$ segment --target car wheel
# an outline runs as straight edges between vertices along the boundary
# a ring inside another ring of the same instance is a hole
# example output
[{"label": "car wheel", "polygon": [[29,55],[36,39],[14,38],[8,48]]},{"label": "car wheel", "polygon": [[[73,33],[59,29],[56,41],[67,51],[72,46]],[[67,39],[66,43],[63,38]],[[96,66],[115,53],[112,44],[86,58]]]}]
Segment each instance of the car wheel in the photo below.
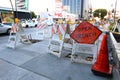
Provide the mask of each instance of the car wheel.
[{"label": "car wheel", "polygon": [[10,34],[11,29],[8,29],[6,33],[9,34]]},{"label": "car wheel", "polygon": [[37,27],[37,25],[34,26]]},{"label": "car wheel", "polygon": [[27,28],[30,26],[26,25],[26,29]]}]

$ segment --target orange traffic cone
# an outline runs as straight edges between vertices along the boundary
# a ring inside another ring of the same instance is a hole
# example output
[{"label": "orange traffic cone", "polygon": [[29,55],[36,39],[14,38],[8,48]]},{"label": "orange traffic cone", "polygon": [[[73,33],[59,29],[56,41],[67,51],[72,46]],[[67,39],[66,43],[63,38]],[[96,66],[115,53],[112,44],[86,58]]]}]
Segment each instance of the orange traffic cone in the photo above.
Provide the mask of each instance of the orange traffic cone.
[{"label": "orange traffic cone", "polygon": [[109,64],[108,51],[107,39],[107,35],[105,34],[103,37],[103,38],[100,49],[97,60],[96,60],[95,64],[93,64],[92,68],[92,72],[96,75],[102,76],[106,77],[104,76],[111,77],[112,77],[112,65]]}]

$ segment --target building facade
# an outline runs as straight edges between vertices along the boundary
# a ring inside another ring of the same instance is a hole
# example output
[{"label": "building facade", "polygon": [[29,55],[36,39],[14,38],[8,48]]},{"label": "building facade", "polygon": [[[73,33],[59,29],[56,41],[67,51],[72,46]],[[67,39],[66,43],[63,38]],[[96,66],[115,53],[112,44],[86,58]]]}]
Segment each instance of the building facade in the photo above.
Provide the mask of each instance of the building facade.
[{"label": "building facade", "polygon": [[9,22],[14,22],[14,18],[25,19],[30,19],[31,17],[30,11],[28,11],[28,0],[11,0],[11,4],[10,2],[11,5],[5,6],[1,4],[0,5],[0,22],[4,23]]},{"label": "building facade", "polygon": [[67,6],[69,8],[68,11],[69,12],[75,14],[79,16],[79,18],[83,18],[85,14],[85,10],[88,10],[89,5],[88,7],[89,3],[88,4],[89,0],[63,0],[63,6]]},{"label": "building facade", "polygon": [[17,9],[21,9],[28,10],[29,0],[16,0],[16,5]]}]

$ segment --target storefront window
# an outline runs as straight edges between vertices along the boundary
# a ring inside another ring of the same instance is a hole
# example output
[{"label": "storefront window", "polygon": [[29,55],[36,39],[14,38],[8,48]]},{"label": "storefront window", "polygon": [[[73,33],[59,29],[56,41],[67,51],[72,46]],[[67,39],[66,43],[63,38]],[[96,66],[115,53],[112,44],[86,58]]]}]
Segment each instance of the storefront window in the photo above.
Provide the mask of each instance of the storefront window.
[{"label": "storefront window", "polygon": [[14,16],[13,12],[8,11],[5,11],[1,12],[2,23],[7,23],[9,22],[13,23],[14,21]]}]

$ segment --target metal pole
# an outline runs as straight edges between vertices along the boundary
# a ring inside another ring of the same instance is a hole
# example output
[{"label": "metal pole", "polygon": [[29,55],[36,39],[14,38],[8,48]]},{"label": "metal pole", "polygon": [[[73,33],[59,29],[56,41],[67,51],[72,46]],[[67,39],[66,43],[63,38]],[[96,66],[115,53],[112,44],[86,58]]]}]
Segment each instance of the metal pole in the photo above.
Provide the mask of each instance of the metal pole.
[{"label": "metal pole", "polygon": [[13,13],[14,11],[13,5],[11,0],[10,1],[12,8]]},{"label": "metal pole", "polygon": [[84,0],[81,0],[81,16],[79,17],[83,18],[83,10],[84,4]]},{"label": "metal pole", "polygon": [[17,12],[17,7],[16,0],[15,1],[15,7],[16,15],[16,19],[18,17]]},{"label": "metal pole", "polygon": [[116,10],[117,4],[117,0],[116,0],[115,4],[114,15],[114,23],[115,25],[115,20]]},{"label": "metal pole", "polygon": [[11,8],[12,6],[12,11],[14,15],[14,24],[15,22],[15,17],[13,5],[11,0],[10,0]]}]

